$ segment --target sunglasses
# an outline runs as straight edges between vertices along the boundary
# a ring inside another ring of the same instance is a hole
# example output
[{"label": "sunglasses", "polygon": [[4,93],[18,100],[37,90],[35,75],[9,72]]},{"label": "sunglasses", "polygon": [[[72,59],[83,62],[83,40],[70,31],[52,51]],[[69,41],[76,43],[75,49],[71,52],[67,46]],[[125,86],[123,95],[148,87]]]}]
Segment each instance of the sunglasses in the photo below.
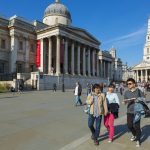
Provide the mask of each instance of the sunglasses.
[{"label": "sunglasses", "polygon": [[134,83],[127,83],[127,85],[132,85]]}]

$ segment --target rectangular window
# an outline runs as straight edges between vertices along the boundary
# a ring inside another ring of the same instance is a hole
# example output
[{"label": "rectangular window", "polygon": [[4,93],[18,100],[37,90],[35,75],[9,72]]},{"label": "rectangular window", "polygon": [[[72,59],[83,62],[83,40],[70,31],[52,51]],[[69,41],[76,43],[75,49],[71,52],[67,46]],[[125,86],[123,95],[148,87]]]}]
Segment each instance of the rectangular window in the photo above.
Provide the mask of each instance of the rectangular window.
[{"label": "rectangular window", "polygon": [[6,40],[2,39],[1,42],[1,48],[4,49],[6,48]]},{"label": "rectangular window", "polygon": [[34,65],[30,65],[30,72],[33,72],[34,70]]},{"label": "rectangular window", "polygon": [[22,64],[17,64],[17,73],[22,73],[23,68],[22,70]]},{"label": "rectangular window", "polygon": [[19,50],[23,50],[23,42],[21,41],[19,41]]},{"label": "rectangular window", "polygon": [[0,73],[4,73],[4,63],[0,63]]}]

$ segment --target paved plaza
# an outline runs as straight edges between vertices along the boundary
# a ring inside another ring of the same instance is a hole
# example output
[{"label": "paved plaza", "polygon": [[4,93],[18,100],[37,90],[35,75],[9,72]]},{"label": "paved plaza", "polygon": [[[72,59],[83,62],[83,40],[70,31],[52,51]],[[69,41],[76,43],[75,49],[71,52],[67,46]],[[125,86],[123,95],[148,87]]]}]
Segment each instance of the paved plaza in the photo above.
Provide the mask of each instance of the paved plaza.
[{"label": "paved plaza", "polygon": [[[90,138],[90,131],[87,126],[87,114],[83,113],[84,106],[74,107],[74,98],[73,91],[71,90],[64,93],[60,91],[55,92],[49,91],[41,91],[25,92],[21,94],[15,94],[14,96],[10,93],[4,94],[0,94],[0,150],[92,150],[103,150],[107,149],[116,150],[122,149],[123,150],[132,150],[136,149],[135,144],[129,141],[130,134],[128,132],[126,125],[126,107],[121,104],[120,113],[119,119],[115,120],[116,129],[115,132],[115,140],[112,144],[107,143],[107,134],[102,122],[100,144],[98,147],[94,145]],[[145,117],[142,121],[142,130],[143,134],[142,139],[143,142],[141,147],[138,149],[148,150],[150,146],[150,137],[149,139],[150,131],[150,122],[149,118],[145,119]],[[82,100],[85,101],[86,99],[85,91],[82,96]],[[150,98],[150,94],[148,92],[148,99]],[[118,94],[121,101],[122,97]]]}]

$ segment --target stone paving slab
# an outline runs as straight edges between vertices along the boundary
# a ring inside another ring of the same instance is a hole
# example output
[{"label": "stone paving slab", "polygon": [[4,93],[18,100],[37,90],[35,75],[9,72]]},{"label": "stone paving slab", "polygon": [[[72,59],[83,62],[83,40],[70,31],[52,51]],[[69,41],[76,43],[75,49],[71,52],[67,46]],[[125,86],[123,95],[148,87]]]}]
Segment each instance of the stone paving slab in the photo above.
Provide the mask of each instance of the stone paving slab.
[{"label": "stone paving slab", "polygon": [[113,142],[112,143],[108,143],[108,134],[105,128],[103,127],[102,126],[100,140],[100,144],[99,146],[95,146],[93,142],[94,141],[90,139],[90,134],[82,138],[85,138],[85,142],[84,140],[80,138],[82,140],[81,143],[76,141],[73,142],[58,150],[135,150],[139,149],[144,150],[149,150],[150,148],[150,118],[144,118],[142,121],[142,143],[141,147],[137,148],[135,142],[132,142],[130,141],[131,133],[129,133],[126,125],[125,120],[126,117],[124,117],[119,120],[116,121],[115,126],[115,137]]},{"label": "stone paving slab", "polygon": [[[14,97],[11,93],[0,95],[0,150],[84,150],[99,149],[104,150],[109,149],[113,150],[122,149],[136,149],[135,144],[129,141],[130,134],[127,131],[126,124],[126,118],[125,113],[126,109],[122,104],[121,106],[119,119],[115,120],[116,128],[116,132],[117,136],[113,143],[107,143],[106,129],[103,126],[101,132],[102,137],[101,138],[100,144],[97,148],[90,139],[90,131],[87,126],[87,115],[83,111],[83,107],[74,107],[74,96],[72,91],[67,92],[63,93],[60,91],[54,93],[51,91],[41,91],[39,92],[26,92],[20,95],[15,93]],[[142,119],[143,133],[144,133],[142,146],[139,148],[145,150],[149,149],[150,145],[150,137],[149,139],[150,131],[150,118]],[[86,95],[83,93],[82,100],[86,100]],[[122,98],[120,96],[120,101]]]}]

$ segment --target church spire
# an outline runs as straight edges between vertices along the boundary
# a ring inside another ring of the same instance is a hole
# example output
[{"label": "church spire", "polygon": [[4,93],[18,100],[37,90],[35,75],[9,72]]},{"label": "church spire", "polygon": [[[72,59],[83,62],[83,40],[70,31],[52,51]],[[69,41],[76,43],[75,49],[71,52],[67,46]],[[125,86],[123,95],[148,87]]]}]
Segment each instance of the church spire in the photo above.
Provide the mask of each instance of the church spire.
[{"label": "church spire", "polygon": [[60,0],[55,0],[55,3],[60,3]]},{"label": "church spire", "polygon": [[150,32],[150,17],[149,15],[148,24],[148,32]]}]

